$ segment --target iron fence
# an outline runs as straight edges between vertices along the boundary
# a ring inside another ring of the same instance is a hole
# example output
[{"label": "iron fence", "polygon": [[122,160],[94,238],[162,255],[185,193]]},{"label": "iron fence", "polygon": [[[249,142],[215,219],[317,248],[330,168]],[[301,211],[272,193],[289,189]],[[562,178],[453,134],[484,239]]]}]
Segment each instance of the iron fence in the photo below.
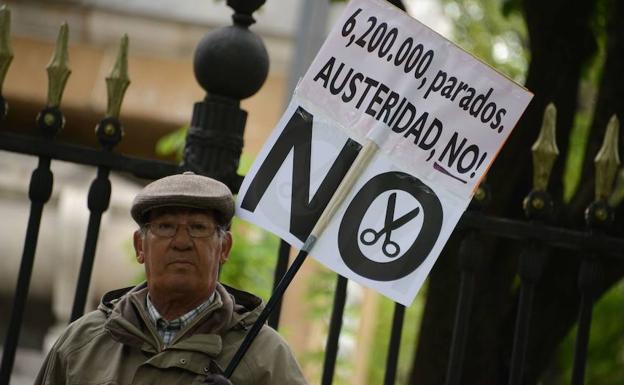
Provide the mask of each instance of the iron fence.
[{"label": "iron fence", "polygon": [[[64,86],[70,71],[67,67],[67,26],[62,27],[53,59],[48,67],[49,79],[48,102],[37,118],[39,138],[0,131],[0,149],[38,157],[40,163],[31,175],[29,191],[31,206],[18,279],[2,359],[0,385],[8,385],[13,365],[28,292],[43,209],[51,194],[54,178],[50,168],[51,162],[59,160],[95,167],[96,171],[87,199],[90,215],[71,317],[72,321],[83,314],[92,271],[102,214],[108,209],[112,187],[109,179],[110,171],[121,171],[149,180],[189,170],[223,180],[234,192],[238,191],[242,177],[236,174],[246,116],[239,106],[239,100],[254,94],[267,76],[268,60],[262,41],[247,28],[253,21],[252,13],[265,1],[227,2],[234,10],[233,25],[207,35],[196,51],[195,68],[199,82],[207,92],[206,98],[195,105],[182,164],[135,158],[115,152],[114,148],[122,139],[123,129],[119,114],[125,90],[129,83],[127,72],[127,37],[123,38],[116,63],[107,81],[109,95],[107,113],[97,126],[96,132],[101,148],[92,148],[59,142],[54,138],[64,123],[61,102]],[[581,295],[572,384],[582,384],[587,358],[587,348],[596,285],[605,258],[623,259],[624,240],[604,233],[615,219],[609,200],[617,166],[617,121],[609,128],[597,163],[599,179],[596,200],[587,208],[587,231],[570,230],[550,223],[553,201],[547,191],[550,169],[557,154],[554,139],[554,124],[548,123],[554,107],[549,107],[545,124],[534,148],[535,187],[523,203],[528,220],[517,220],[486,215],[481,211],[491,197],[486,184],[480,187],[469,210],[464,214],[458,225],[462,238],[458,254],[461,279],[446,379],[446,385],[460,384],[475,288],[475,267],[483,251],[484,237],[524,241],[518,270],[521,286],[509,376],[509,385],[521,384],[533,302],[538,281],[550,250],[564,249],[582,253],[583,262],[579,274],[579,287]],[[321,384],[328,385],[333,382],[347,292],[347,279],[338,275],[325,353]],[[387,357],[384,385],[395,384],[405,307],[396,303]],[[0,87],[12,58],[9,40],[9,12],[4,8],[0,13]],[[275,285],[286,273],[291,247],[282,240],[275,270]],[[225,44],[245,47],[227,55],[215,51]],[[271,327],[278,328],[281,303],[268,320]],[[237,70],[248,71],[243,82],[230,82]],[[4,116],[8,110],[3,97],[0,101],[0,113]]]}]

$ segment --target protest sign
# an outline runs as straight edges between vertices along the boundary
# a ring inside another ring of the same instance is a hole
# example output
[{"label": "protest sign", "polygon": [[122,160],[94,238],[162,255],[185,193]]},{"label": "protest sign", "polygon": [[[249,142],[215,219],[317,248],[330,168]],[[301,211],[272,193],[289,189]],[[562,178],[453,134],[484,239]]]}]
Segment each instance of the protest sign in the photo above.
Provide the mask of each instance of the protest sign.
[{"label": "protest sign", "polygon": [[339,203],[325,230],[318,238],[311,254],[322,263],[342,275],[374,289],[404,305],[411,303],[469,202],[474,191],[530,100],[530,93],[460,49],[420,23],[381,0],[354,0],[349,4],[299,85],[287,110],[263,148],[241,186],[237,203],[237,215],[270,230],[294,246],[301,247],[360,152],[372,143],[379,149]]}]

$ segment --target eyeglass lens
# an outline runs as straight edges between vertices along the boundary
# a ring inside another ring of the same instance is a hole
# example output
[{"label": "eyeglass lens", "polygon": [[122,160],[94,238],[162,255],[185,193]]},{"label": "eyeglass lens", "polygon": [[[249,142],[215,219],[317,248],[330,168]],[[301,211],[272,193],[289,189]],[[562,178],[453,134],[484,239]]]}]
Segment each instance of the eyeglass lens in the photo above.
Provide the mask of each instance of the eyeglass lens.
[{"label": "eyeglass lens", "polygon": [[148,224],[149,230],[154,234],[160,237],[170,238],[175,236],[180,226],[186,226],[189,235],[194,238],[202,238],[211,236],[216,231],[216,227],[209,224],[201,222],[181,223],[168,222],[165,221],[161,222],[152,222]]}]

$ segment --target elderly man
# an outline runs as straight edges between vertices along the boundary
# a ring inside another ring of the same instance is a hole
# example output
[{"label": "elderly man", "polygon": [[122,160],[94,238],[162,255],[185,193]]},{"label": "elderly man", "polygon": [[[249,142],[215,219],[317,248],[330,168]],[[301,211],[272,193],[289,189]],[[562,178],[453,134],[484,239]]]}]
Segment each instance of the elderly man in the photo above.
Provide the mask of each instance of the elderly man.
[{"label": "elderly man", "polygon": [[253,384],[305,384],[301,371],[286,343],[273,329],[265,325],[229,381],[220,375],[244,338],[246,331],[254,322],[262,309],[261,300],[251,294],[221,285],[217,280],[220,266],[227,261],[232,244],[232,236],[228,230],[234,211],[233,195],[224,184],[210,178],[187,172],[183,174],[165,177],[146,186],[136,197],[132,205],[131,214],[140,227],[133,235],[137,261],[145,266],[147,281],[135,287],[108,292],[103,298],[97,310],[87,314],[70,325],[53,346],[35,383],[40,384],[167,384],[232,384],[236,385]]}]

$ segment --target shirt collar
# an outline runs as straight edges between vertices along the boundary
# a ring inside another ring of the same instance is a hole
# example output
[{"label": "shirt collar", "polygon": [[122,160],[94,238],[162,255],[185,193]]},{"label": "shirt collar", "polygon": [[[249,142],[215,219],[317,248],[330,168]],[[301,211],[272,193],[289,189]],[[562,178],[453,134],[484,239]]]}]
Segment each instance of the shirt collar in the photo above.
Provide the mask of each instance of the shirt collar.
[{"label": "shirt collar", "polygon": [[152,302],[149,293],[147,295],[146,302],[149,316],[154,325],[159,329],[179,330],[183,328],[189,323],[215,300],[216,290],[208,299],[195,308],[175,319],[169,321],[163,318]]}]

